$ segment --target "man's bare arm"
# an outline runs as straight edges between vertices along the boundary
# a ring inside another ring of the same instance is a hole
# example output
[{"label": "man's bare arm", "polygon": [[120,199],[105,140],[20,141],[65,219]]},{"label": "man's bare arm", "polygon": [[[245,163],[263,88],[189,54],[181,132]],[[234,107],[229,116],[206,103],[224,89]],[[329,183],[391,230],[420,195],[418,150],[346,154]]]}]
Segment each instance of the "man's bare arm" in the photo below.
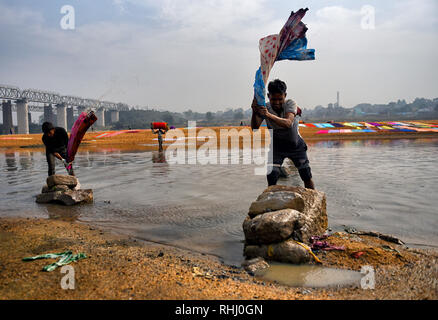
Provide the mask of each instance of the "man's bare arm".
[{"label": "man's bare arm", "polygon": [[287,128],[291,128],[294,121],[295,115],[295,114],[291,112],[288,112],[285,114],[286,118],[281,118],[271,113],[268,113],[266,117],[270,119],[277,124],[282,127]]},{"label": "man's bare arm", "polygon": [[294,122],[295,114],[291,112],[286,112],[285,117],[287,118],[282,118],[275,115],[271,113],[265,107],[261,107],[263,108],[260,108],[260,114],[271,120],[278,125],[284,128],[290,128]]}]

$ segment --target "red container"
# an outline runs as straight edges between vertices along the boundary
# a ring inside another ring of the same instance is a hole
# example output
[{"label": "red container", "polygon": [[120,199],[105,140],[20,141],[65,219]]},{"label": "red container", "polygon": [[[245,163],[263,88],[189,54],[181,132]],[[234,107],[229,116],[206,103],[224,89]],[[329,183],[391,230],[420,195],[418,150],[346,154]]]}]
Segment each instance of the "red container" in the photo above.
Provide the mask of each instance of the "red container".
[{"label": "red container", "polygon": [[165,122],[152,122],[152,128],[155,130],[160,129],[164,130],[168,130],[168,124]]}]

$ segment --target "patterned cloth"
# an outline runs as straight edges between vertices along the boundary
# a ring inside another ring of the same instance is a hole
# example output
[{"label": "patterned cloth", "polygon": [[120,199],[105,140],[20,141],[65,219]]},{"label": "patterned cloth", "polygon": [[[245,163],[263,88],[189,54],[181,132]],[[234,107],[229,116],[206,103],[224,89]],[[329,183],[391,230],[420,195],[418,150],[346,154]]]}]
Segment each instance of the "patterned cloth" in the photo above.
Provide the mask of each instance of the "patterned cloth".
[{"label": "patterned cloth", "polygon": [[300,9],[295,13],[292,11],[290,16],[286,23],[281,30],[279,34],[270,35],[259,40],[259,48],[261,56],[261,64],[258,70],[257,69],[254,86],[254,91],[258,104],[258,105],[265,106],[265,90],[271,69],[276,61],[287,60],[315,60],[314,49],[307,49],[307,40],[305,36],[307,28],[301,21],[308,9]]}]

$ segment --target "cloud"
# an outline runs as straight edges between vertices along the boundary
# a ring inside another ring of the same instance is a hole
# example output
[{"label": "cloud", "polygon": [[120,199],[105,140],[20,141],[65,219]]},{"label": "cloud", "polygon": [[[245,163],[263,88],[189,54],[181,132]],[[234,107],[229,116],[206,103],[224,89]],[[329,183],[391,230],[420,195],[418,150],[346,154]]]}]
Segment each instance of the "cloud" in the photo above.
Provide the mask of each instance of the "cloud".
[{"label": "cloud", "polygon": [[[42,13],[14,5],[0,5],[0,21],[2,50],[0,54],[0,82],[25,87],[35,87],[67,94],[124,102],[135,105],[163,106],[179,112],[190,108],[203,111],[248,106],[251,99],[254,74],[259,64],[258,41],[261,37],[279,32],[291,8],[286,2],[279,8],[272,7],[269,1],[259,0],[253,1],[209,0],[205,1],[167,0],[159,2],[150,0],[113,0],[112,4],[118,8],[115,20],[111,16],[84,23],[78,18],[75,30],[69,31],[47,24]],[[298,103],[305,107],[332,102],[337,90],[341,90],[342,101],[346,107],[365,101],[387,101],[392,99],[431,95],[436,81],[437,28],[427,27],[436,23],[436,3],[428,0],[421,1],[416,7],[411,0],[392,2],[390,9],[376,5],[376,30],[361,30],[361,5],[349,8],[338,5],[323,7],[314,6],[304,20],[308,27],[308,48],[316,48],[316,60],[309,62],[282,62],[275,65],[271,78],[278,77],[286,81]],[[153,19],[153,23],[130,19],[131,10],[139,9]]]}]

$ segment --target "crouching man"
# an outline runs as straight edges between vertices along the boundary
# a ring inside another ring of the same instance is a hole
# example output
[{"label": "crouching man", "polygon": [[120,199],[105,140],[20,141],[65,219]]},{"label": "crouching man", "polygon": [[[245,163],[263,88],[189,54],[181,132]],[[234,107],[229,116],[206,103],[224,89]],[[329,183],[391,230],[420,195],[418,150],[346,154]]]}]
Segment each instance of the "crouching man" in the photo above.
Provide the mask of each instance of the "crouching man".
[{"label": "crouching man", "polygon": [[65,129],[61,127],[54,127],[52,123],[48,122],[44,122],[42,126],[43,135],[42,140],[46,148],[46,157],[48,165],[48,176],[55,174],[55,158],[61,160],[68,171],[69,175],[74,175],[72,164],[67,162],[67,147],[69,138],[67,133]]},{"label": "crouching man", "polygon": [[300,176],[303,181],[306,188],[315,189],[308,158],[307,157],[307,145],[301,136],[298,131],[299,122],[296,117],[301,111],[293,100],[286,100],[286,84],[282,81],[277,79],[269,83],[268,88],[268,95],[269,101],[265,107],[258,105],[255,97],[252,104],[252,111],[251,128],[255,130],[259,128],[263,120],[265,120],[268,128],[273,130],[273,136],[271,140],[271,148],[273,148],[273,158],[272,171],[267,175],[268,185],[275,185],[281,173],[280,168],[285,158],[291,159],[298,170]]}]

